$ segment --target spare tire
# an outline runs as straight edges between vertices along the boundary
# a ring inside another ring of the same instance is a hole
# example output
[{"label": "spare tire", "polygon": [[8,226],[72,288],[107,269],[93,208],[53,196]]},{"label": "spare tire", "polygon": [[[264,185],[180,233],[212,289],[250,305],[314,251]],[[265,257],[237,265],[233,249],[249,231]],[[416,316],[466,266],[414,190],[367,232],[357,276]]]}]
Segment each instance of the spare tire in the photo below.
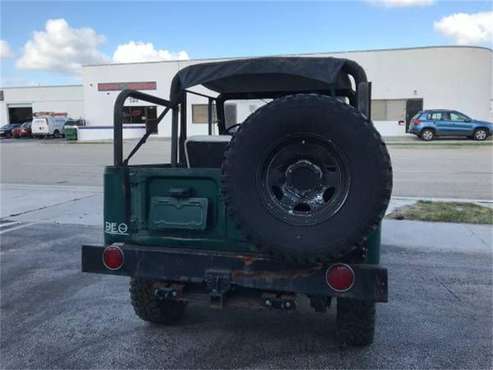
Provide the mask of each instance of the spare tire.
[{"label": "spare tire", "polygon": [[229,144],[222,166],[222,189],[228,211],[241,230],[262,250],[298,263],[309,263],[340,258],[357,248],[364,245],[367,237],[376,228],[383,217],[390,198],[392,186],[392,173],[390,159],[384,143],[370,120],[353,107],[330,97],[312,94],[298,94],[277,99],[259,109],[247,118]]}]

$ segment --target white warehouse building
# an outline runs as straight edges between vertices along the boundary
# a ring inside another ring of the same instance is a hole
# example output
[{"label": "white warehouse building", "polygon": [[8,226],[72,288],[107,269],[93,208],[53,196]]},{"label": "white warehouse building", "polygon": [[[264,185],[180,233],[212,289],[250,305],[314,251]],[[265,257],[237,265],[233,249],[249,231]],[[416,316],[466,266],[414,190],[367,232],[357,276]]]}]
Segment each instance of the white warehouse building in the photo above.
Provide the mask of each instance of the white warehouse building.
[{"label": "white warehouse building", "polygon": [[[403,135],[406,128],[398,121],[407,121],[417,110],[438,108],[458,110],[474,118],[493,121],[493,61],[491,49],[482,47],[454,46],[429,47],[307,54],[303,56],[327,56],[352,59],[357,62],[365,69],[372,84],[372,117],[382,135]],[[112,134],[113,104],[120,91],[125,88],[131,88],[167,99],[172,78],[178,70],[189,65],[212,60],[192,60],[96,65],[83,66],[81,86],[66,86],[66,92],[59,93],[64,87],[3,88],[0,103],[0,122],[12,122],[12,108],[31,107],[33,111],[65,111],[70,115],[85,118],[91,130],[81,130],[88,134],[87,139],[110,138]],[[126,109],[127,122],[126,137],[143,135],[145,121],[157,117],[163,108],[129,98]],[[207,134],[207,99],[199,96],[189,95],[188,133],[192,135]],[[257,101],[238,101],[229,106],[229,113],[238,123],[264,102]],[[170,136],[171,118],[169,114],[159,125],[157,136]],[[203,88],[197,88],[191,90],[216,95]]]},{"label": "white warehouse building", "polygon": [[61,86],[40,86],[18,87],[8,87],[0,88],[0,124],[23,122],[31,118],[34,112],[63,112],[74,118],[81,118],[84,114],[84,107],[83,90],[82,85],[65,85]]}]

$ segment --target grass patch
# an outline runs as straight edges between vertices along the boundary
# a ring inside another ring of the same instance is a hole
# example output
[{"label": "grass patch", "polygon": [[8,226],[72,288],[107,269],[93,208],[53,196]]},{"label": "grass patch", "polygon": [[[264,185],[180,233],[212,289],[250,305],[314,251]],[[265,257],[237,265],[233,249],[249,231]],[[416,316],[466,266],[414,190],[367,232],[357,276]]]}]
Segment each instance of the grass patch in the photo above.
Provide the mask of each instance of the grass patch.
[{"label": "grass patch", "polygon": [[413,220],[439,222],[472,223],[470,224],[493,224],[493,209],[491,208],[472,203],[444,202],[418,201],[416,204],[399,208],[386,216],[387,218],[401,220]]}]

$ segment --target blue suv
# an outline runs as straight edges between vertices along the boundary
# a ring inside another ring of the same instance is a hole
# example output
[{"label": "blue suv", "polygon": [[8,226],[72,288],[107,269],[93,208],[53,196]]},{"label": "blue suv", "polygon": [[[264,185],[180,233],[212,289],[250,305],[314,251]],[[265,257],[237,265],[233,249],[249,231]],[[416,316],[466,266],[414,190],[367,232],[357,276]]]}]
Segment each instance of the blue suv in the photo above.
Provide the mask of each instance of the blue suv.
[{"label": "blue suv", "polygon": [[409,127],[409,132],[418,136],[425,141],[430,141],[439,136],[465,136],[480,141],[484,140],[492,134],[493,130],[493,123],[484,121],[475,120],[470,118],[464,114],[457,111],[449,110],[426,110],[418,113],[411,119]]}]

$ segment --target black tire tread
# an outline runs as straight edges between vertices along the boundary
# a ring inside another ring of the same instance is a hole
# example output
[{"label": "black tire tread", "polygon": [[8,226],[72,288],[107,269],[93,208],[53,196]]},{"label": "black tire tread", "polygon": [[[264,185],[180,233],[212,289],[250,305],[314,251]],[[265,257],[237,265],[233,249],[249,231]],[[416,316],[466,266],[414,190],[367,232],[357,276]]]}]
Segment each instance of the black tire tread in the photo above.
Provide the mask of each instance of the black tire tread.
[{"label": "black tire tread", "polygon": [[374,209],[378,209],[375,217],[368,222],[368,227],[360,233],[360,237],[354,240],[350,243],[351,249],[340,253],[336,256],[325,254],[321,250],[318,257],[305,256],[301,259],[297,256],[290,255],[278,256],[292,263],[299,264],[323,262],[328,260],[341,259],[346,255],[353,253],[358,249],[366,248],[366,243],[369,235],[377,229],[384,216],[389,203],[392,190],[392,169],[390,157],[381,136],[374,126],[371,120],[366,117],[354,107],[336,100],[336,99],[317,94],[295,94],[279,98],[266,105],[252,113],[239,128],[227,147],[222,165],[222,193],[226,206],[228,214],[239,229],[249,241],[255,242],[256,246],[272,255],[277,255],[268,246],[261,243],[253,238],[253,234],[246,221],[242,219],[235,210],[230,195],[233,185],[228,174],[231,163],[235,157],[234,147],[239,138],[250,130],[255,129],[248,124],[248,121],[258,119],[258,116],[265,112],[276,110],[278,106],[289,102],[302,100],[311,101],[318,100],[330,105],[331,109],[343,111],[357,117],[363,123],[362,128],[367,131],[367,136],[376,143],[385,166],[382,167],[382,171],[378,175],[385,179],[385,185],[381,190],[380,196],[374,202]]},{"label": "black tire tread", "polygon": [[164,301],[158,300],[154,295],[153,281],[135,278],[131,278],[129,291],[130,293],[131,303],[137,316],[143,320],[154,323],[168,325],[176,323],[183,317],[186,306],[184,302]]},{"label": "black tire tread", "polygon": [[376,315],[375,302],[371,302],[359,300],[343,298],[337,298],[337,338],[340,345],[345,346],[366,346],[373,343],[375,328],[375,317]]}]

